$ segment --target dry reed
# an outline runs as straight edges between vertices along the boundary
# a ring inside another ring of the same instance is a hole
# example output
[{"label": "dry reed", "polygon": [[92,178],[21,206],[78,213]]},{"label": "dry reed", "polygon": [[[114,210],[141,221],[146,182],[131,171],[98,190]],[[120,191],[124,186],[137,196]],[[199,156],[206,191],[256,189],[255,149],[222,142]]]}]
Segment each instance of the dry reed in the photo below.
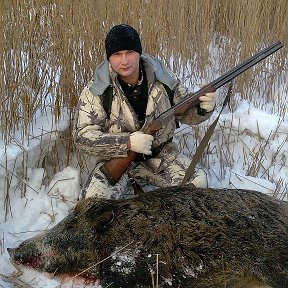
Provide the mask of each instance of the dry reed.
[{"label": "dry reed", "polygon": [[[216,74],[221,74],[276,40],[282,41],[285,47],[254,68],[249,70],[235,81],[235,91],[240,92],[243,97],[259,105],[267,102],[275,102],[271,112],[284,116],[287,112],[285,100],[275,93],[276,88],[284,83],[286,93],[288,88],[283,71],[287,71],[288,18],[287,14],[288,0],[178,0],[137,0],[133,1],[123,0],[116,1],[106,0],[99,1],[91,0],[76,1],[66,0],[2,0],[0,7],[2,39],[0,46],[1,57],[0,68],[0,87],[1,93],[0,112],[1,133],[5,144],[11,143],[15,137],[15,131],[21,128],[24,138],[29,141],[37,117],[41,114],[52,113],[55,124],[67,111],[71,120],[77,99],[83,87],[92,76],[95,67],[104,57],[104,39],[107,32],[114,24],[125,23],[133,25],[140,33],[145,51],[160,57],[193,88],[200,83],[194,83],[189,78],[188,72],[196,75],[201,79],[208,81],[213,80]],[[233,160],[233,151],[219,151],[223,157],[222,170],[226,163]],[[68,153],[72,149],[69,134],[62,143]],[[211,42],[217,50],[217,62],[211,55]],[[260,95],[264,101],[259,104],[254,94]],[[251,163],[252,170],[257,168],[261,163]],[[5,190],[9,190],[10,181],[8,176]],[[27,168],[23,160],[23,176]],[[84,164],[79,159],[79,165],[83,168]],[[9,196],[5,201],[8,209]],[[25,184],[21,189],[25,195]],[[71,159],[67,156],[66,165]],[[201,133],[196,131],[200,138]],[[260,85],[264,90],[259,90]]]},{"label": "dry reed", "polygon": [[[56,121],[61,115],[63,107],[73,108],[84,85],[91,77],[96,64],[103,58],[103,38],[113,24],[125,22],[131,24],[140,31],[145,51],[159,56],[166,60],[173,56],[173,63],[166,62],[176,71],[188,69],[204,78],[208,77],[206,71],[207,65],[213,65],[209,60],[209,45],[213,39],[219,49],[220,64],[219,71],[224,71],[251,55],[260,48],[278,39],[287,44],[288,21],[286,15],[288,4],[287,0],[217,0],[196,0],[192,1],[182,0],[176,2],[171,0],[121,1],[74,1],[66,0],[58,1],[2,0],[1,11],[1,23],[2,39],[0,49],[2,57],[1,68],[1,133],[8,144],[15,129],[22,128],[26,137],[33,126],[33,120],[38,112],[52,111]],[[265,100],[274,100],[273,85],[287,64],[287,47],[261,65],[246,73],[237,82],[238,88],[248,98],[253,98],[253,90],[259,86],[259,81],[266,81]],[[272,66],[270,72],[266,71],[268,63]],[[254,76],[261,73],[261,77]],[[189,67],[185,66],[189,61]]]}]

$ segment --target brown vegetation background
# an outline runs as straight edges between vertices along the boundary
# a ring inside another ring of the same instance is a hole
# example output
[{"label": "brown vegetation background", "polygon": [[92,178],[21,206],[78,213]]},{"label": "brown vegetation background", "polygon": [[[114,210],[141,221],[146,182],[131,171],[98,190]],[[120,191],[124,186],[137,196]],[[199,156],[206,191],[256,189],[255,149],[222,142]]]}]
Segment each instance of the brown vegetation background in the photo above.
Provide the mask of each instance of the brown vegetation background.
[{"label": "brown vegetation background", "polygon": [[[104,41],[106,34],[114,24],[127,23],[133,26],[139,31],[145,52],[156,55],[166,62],[192,90],[202,82],[210,82],[228,70],[279,39],[285,45],[281,50],[243,74],[235,80],[234,91],[260,108],[267,103],[272,103],[271,113],[276,113],[284,118],[287,113],[287,103],[283,94],[277,92],[279,86],[284,85],[284,94],[288,93],[287,72],[288,16],[288,0],[282,0],[117,0],[0,0],[0,29],[1,33],[0,46],[1,59],[0,66],[0,121],[2,138],[5,144],[15,143],[23,150],[22,167],[16,174],[8,170],[9,160],[6,155],[7,178],[4,187],[7,208],[12,175],[18,178],[23,196],[27,185],[20,179],[26,179],[26,175],[29,158],[25,147],[34,136],[33,129],[39,115],[53,115],[53,124],[63,117],[72,120],[74,108],[80,93],[84,86],[91,78],[96,65],[104,58]],[[36,166],[44,168],[49,176],[71,163],[74,158],[70,130],[62,136],[57,141],[51,141],[53,148],[41,147],[41,155]],[[262,166],[262,160],[265,155],[266,139],[259,144],[264,149],[247,149],[247,155],[252,159],[250,164],[243,160],[248,167],[247,175],[256,176]],[[197,126],[192,129],[196,146],[204,134],[208,124]],[[88,174],[89,170],[87,162],[88,156],[77,155],[77,165],[84,174]],[[222,167],[232,165],[234,153],[228,151],[230,156],[220,155],[221,173]],[[209,157],[204,156],[201,163],[209,169]],[[14,132],[19,129],[23,134],[20,141]],[[227,88],[223,88],[219,100],[219,106]],[[230,109],[234,109],[237,100],[231,100]],[[220,127],[220,135],[228,134],[222,131],[226,127]],[[228,140],[222,135],[224,142],[231,140],[228,135]],[[281,180],[279,187],[287,184]],[[43,135],[51,133],[51,131],[43,131]]]},{"label": "brown vegetation background", "polygon": [[[191,71],[207,81],[213,80],[206,75],[207,65],[213,67],[208,48],[212,41],[219,50],[220,67],[217,67],[219,74],[251,56],[257,51],[277,40],[281,40],[285,47],[266,61],[237,80],[238,91],[242,92],[243,97],[253,100],[253,90],[259,86],[259,81],[266,83],[267,87],[264,97],[268,102],[274,97],[271,83],[284,80],[278,77],[283,69],[287,69],[288,19],[287,15],[288,7],[288,0],[137,0],[133,1],[123,0],[114,1],[108,0],[61,0],[1,0],[0,11],[1,18],[0,27],[2,32],[0,45],[1,59],[0,75],[1,103],[1,132],[6,142],[9,143],[15,129],[24,128],[24,134],[28,132],[38,112],[44,113],[50,109],[55,117],[55,122],[60,117],[64,107],[68,107],[71,112],[81,90],[91,77],[96,66],[104,57],[104,39],[107,32],[114,24],[125,23],[131,24],[140,32],[145,51],[166,60],[167,64],[181,77],[181,71]],[[272,66],[270,72],[264,72],[268,60]],[[253,74],[262,72],[260,80]],[[173,57],[174,61],[170,63],[169,58]]]}]

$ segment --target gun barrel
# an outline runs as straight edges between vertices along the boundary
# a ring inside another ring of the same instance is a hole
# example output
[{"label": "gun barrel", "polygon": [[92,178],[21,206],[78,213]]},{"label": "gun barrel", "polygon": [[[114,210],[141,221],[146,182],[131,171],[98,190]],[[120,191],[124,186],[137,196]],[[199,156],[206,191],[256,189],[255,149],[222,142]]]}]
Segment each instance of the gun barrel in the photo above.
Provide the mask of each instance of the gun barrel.
[{"label": "gun barrel", "polygon": [[[197,92],[190,94],[173,106],[171,109],[173,109],[176,115],[180,115],[187,111],[198,104],[199,104],[199,97],[206,94],[208,92],[213,92],[238,76],[253,66],[269,56],[274,53],[278,50],[284,46],[280,41],[276,41],[276,42],[272,44],[264,49],[260,51],[250,58],[233,68],[213,81],[207,85],[198,90]],[[169,113],[168,109],[166,114],[170,114]]]},{"label": "gun barrel", "polygon": [[230,70],[218,78],[211,82],[211,86],[215,87],[216,90],[247,70],[253,66],[266,58],[277,51],[278,50],[283,47],[283,44],[279,41],[277,41],[259,52],[239,65]]}]

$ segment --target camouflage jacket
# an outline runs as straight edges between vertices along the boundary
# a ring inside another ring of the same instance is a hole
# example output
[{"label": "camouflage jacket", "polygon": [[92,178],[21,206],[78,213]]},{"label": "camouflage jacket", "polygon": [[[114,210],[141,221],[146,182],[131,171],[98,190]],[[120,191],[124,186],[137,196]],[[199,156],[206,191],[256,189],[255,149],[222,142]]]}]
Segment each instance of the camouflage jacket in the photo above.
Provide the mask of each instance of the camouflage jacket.
[{"label": "camouflage jacket", "polygon": [[[100,161],[109,159],[115,157],[123,157],[127,156],[128,148],[127,146],[130,133],[141,129],[141,125],[134,111],[124,93],[117,79],[117,75],[112,69],[108,61],[104,60],[95,70],[94,77],[82,91],[76,111],[74,123],[74,139],[76,147],[96,156]],[[188,91],[171,71],[166,68],[158,59],[144,53],[140,56],[143,61],[148,83],[148,100],[144,125],[150,123],[159,115],[171,107],[167,93],[162,83],[166,84],[171,89],[175,91],[174,96],[174,104],[187,95]],[[173,136],[175,129],[175,120],[173,116],[168,124],[156,133],[153,143],[153,148],[165,142]],[[204,116],[197,115],[197,109],[191,109],[188,114],[177,120],[190,125],[197,124],[206,120],[212,113],[208,113]],[[111,113],[109,119],[103,107],[102,100],[102,95],[110,84],[113,88],[113,97],[111,107]]]}]

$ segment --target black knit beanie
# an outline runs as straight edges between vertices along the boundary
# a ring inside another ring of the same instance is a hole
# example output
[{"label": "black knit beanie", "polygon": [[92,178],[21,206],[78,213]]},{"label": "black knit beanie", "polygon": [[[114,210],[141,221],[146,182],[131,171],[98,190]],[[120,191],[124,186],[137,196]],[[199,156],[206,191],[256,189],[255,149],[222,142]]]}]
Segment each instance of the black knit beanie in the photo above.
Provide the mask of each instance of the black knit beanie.
[{"label": "black knit beanie", "polygon": [[109,61],[109,57],[114,53],[123,50],[132,50],[137,52],[141,55],[142,51],[142,47],[138,32],[132,27],[129,25],[125,24],[121,24],[115,26],[108,32],[105,40],[105,45],[107,58]]}]

